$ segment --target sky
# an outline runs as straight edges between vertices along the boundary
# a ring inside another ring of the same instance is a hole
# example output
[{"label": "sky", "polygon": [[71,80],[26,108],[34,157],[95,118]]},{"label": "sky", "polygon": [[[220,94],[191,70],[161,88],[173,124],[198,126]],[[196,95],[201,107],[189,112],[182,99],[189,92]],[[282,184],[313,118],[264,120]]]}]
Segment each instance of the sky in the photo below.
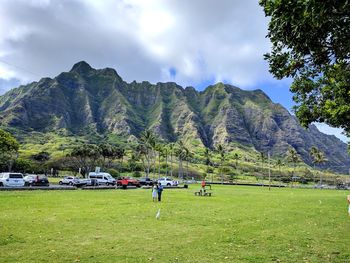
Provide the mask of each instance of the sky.
[{"label": "sky", "polygon": [[[84,60],[95,68],[111,67],[116,69],[119,75],[127,82],[148,80],[152,83],[173,81],[184,87],[192,86],[201,91],[209,85],[219,82],[227,83],[248,90],[263,89],[273,101],[281,104],[291,111],[293,104],[292,95],[289,91],[290,80],[275,80],[268,71],[267,62],[263,60],[263,54],[270,50],[270,42],[266,37],[268,20],[256,0],[102,0],[0,0],[0,95],[13,87],[38,80],[42,77],[54,77],[64,71],[69,71],[75,62]],[[340,136],[341,130],[336,130],[324,125],[319,125],[323,132]]]}]

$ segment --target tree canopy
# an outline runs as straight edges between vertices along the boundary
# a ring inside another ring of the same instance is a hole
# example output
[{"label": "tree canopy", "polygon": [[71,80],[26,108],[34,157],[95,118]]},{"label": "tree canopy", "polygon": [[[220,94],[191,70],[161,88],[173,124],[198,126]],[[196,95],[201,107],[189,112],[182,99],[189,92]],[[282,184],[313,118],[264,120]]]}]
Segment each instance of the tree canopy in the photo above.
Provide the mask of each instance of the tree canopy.
[{"label": "tree canopy", "polygon": [[76,165],[76,169],[81,168],[81,172],[83,176],[84,176],[94,169],[99,162],[99,158],[101,157],[101,152],[100,154],[101,149],[96,145],[92,144],[83,144],[73,148],[73,149],[69,156],[70,157],[74,159],[74,164]]},{"label": "tree canopy", "polygon": [[8,166],[8,170],[10,171],[14,160],[17,158],[18,148],[19,150],[19,144],[15,138],[9,133],[5,131],[0,129],[0,164],[5,164]]},{"label": "tree canopy", "polygon": [[287,0],[260,0],[260,4],[264,9],[265,15],[270,17],[268,36],[272,43],[271,53],[265,54],[265,58],[269,63],[270,71],[277,79],[288,78],[294,79],[290,89],[294,94],[293,98],[296,103],[295,112],[302,125],[307,126],[314,121],[327,123],[332,126],[344,128],[347,134],[350,135],[350,2],[346,0],[334,0],[330,1],[310,0],[291,1]]},{"label": "tree canopy", "polygon": [[0,129],[0,152],[5,153],[14,151],[17,152],[19,148],[19,144],[15,138],[9,133],[5,131]]}]

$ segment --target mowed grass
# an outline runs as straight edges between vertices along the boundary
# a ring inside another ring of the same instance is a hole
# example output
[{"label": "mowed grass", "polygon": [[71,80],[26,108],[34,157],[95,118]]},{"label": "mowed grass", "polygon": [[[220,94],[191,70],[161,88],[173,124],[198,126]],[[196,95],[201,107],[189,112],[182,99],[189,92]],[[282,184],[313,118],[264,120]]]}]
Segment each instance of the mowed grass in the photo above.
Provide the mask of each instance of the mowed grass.
[{"label": "mowed grass", "polygon": [[[0,192],[0,262],[7,262],[350,262],[350,219],[347,214],[346,191],[291,189],[275,188],[270,191],[266,188],[229,186],[213,186],[213,197],[195,197],[193,193],[198,189],[199,185],[190,185],[190,189],[164,190],[162,203],[152,203],[151,190],[106,190],[94,191],[86,190],[64,191],[25,191]],[[155,214],[161,208],[161,220],[155,220]]]}]

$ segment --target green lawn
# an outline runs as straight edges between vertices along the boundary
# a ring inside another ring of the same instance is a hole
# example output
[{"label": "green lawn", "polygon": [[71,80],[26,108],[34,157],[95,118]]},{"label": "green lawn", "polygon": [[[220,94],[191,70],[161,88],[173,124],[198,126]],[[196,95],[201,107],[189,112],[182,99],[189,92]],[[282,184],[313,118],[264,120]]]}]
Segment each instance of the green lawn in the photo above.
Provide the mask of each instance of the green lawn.
[{"label": "green lawn", "polygon": [[[214,197],[196,197],[192,194],[200,186],[191,184],[189,190],[165,190],[162,203],[152,203],[150,190],[111,190],[91,191],[87,190],[65,191],[27,191],[0,192],[0,262],[255,262],[350,262],[350,219],[347,214],[346,196],[350,192],[331,190],[271,189],[256,187],[213,186]],[[161,207],[161,220],[155,220],[157,209]]]}]

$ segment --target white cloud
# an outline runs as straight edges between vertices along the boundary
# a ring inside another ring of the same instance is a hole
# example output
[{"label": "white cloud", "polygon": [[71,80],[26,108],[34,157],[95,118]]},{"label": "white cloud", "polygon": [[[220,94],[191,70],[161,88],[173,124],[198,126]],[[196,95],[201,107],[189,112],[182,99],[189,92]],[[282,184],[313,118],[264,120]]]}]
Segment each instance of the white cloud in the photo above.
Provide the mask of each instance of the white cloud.
[{"label": "white cloud", "polygon": [[338,138],[344,142],[346,143],[350,142],[349,138],[344,134],[344,130],[340,128],[337,128],[331,127],[328,125],[324,123],[315,123],[316,127],[323,133],[336,136]]},{"label": "white cloud", "polygon": [[[160,81],[174,81],[183,86],[191,85],[195,87],[211,81],[222,81],[247,89],[255,89],[262,85],[264,90],[268,91],[274,100],[290,108],[290,95],[284,86],[283,92],[278,85],[289,81],[276,82],[268,72],[268,65],[263,59],[263,54],[269,51],[271,43],[264,37],[267,33],[267,21],[261,8],[256,0],[243,1],[239,0],[118,0],[2,0],[0,7],[0,95],[14,86],[48,76],[53,77],[64,71],[68,71],[74,63],[84,60],[96,68],[112,67],[116,69],[123,79],[130,82],[134,80],[140,81],[147,80],[154,83]],[[317,125],[322,132],[334,134],[346,141],[340,130]]]},{"label": "white cloud", "polygon": [[[262,56],[269,48],[269,42],[265,37],[267,30],[267,21],[261,8],[256,1],[216,0],[148,0],[99,1],[67,0],[33,0],[29,1],[17,0],[3,0],[0,9],[0,59],[18,67],[12,67],[0,62],[0,78],[16,77],[26,81],[39,79],[36,75],[28,73],[29,70],[41,76],[54,76],[69,69],[76,61],[85,60],[95,67],[114,67],[126,81],[139,80],[148,80],[152,82],[165,81],[175,81],[184,86],[197,84],[208,79],[224,80],[240,87],[253,86],[259,81],[271,79]],[[171,68],[176,69],[176,77],[163,73]]]}]

